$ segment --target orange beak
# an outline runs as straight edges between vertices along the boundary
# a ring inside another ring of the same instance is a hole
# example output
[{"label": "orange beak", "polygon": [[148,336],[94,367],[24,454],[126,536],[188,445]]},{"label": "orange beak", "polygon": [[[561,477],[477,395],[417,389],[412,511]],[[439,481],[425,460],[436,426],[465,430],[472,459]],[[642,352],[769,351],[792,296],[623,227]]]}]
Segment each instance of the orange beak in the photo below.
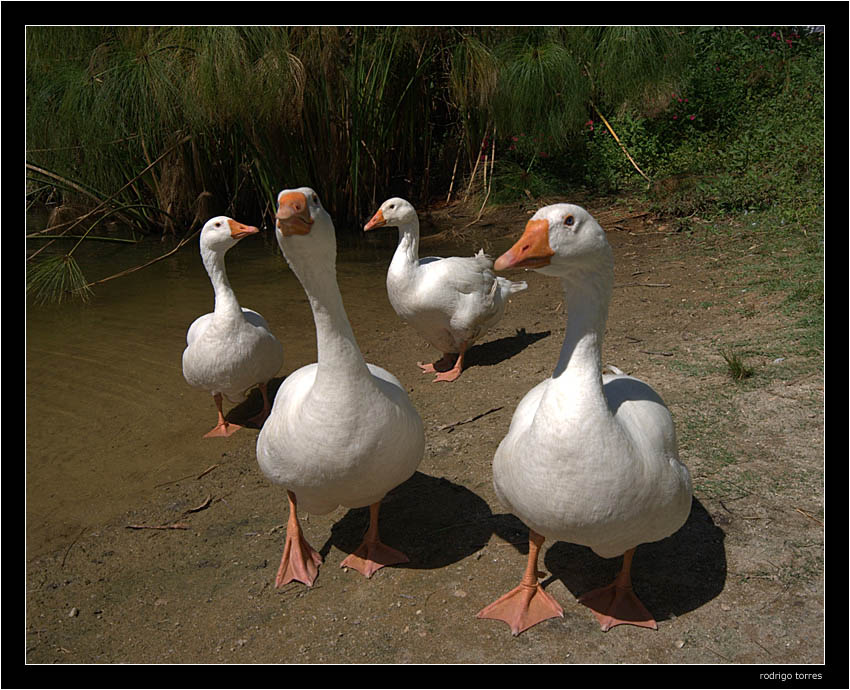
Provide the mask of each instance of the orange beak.
[{"label": "orange beak", "polygon": [[367,231],[384,226],[386,222],[384,218],[381,210],[379,209],[374,215],[367,223],[364,227],[364,231]]},{"label": "orange beak", "polygon": [[288,192],[280,195],[278,199],[278,209],[276,213],[277,225],[283,236],[300,235],[308,234],[314,221],[310,218],[307,200],[304,194],[300,192]]},{"label": "orange beak", "polygon": [[240,239],[248,235],[259,232],[258,228],[253,226],[248,226],[231,219],[227,219],[231,230],[231,237],[234,239]]},{"label": "orange beak", "polygon": [[522,236],[512,247],[498,258],[494,265],[495,270],[504,270],[508,268],[538,268],[549,264],[554,253],[549,244],[549,222],[545,220],[530,220],[527,224]]}]

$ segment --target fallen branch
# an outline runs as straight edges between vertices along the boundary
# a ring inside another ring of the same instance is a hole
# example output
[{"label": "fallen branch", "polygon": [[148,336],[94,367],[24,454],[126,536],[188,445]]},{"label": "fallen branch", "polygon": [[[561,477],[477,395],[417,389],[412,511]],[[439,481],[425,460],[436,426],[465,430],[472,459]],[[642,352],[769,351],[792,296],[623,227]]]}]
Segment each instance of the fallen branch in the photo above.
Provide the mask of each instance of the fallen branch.
[{"label": "fallen branch", "polygon": [[134,525],[136,524],[126,525],[126,528],[131,529],[140,530],[144,529],[161,530],[176,529],[185,530],[190,529],[190,526],[184,523],[175,523],[167,525]]},{"label": "fallen branch", "polygon": [[184,476],[174,480],[170,480],[156,485],[152,488],[158,488],[180,482],[192,478],[199,479],[201,478],[219,466],[218,463],[211,466],[198,475],[197,476],[193,474]]},{"label": "fallen branch", "polygon": [[200,505],[194,508],[191,508],[184,511],[184,515],[201,511],[209,507],[212,500],[212,496],[208,496]]},{"label": "fallen branch", "polygon": [[438,428],[439,431],[447,430],[452,431],[455,427],[475,421],[491,413],[502,409],[504,406],[500,406],[489,409],[485,412],[475,415],[467,419],[444,425]]},{"label": "fallen branch", "polygon": [[83,528],[80,532],[69,545],[64,554],[60,567],[64,568],[65,563],[68,555],[71,549],[85,532],[86,528]]},{"label": "fallen branch", "polygon": [[218,462],[205,470],[196,477],[196,479],[200,479],[201,478],[212,471],[219,466]]},{"label": "fallen branch", "polygon": [[796,511],[820,525],[823,526],[823,523],[819,520],[810,514],[803,510],[797,507],[794,507]]},{"label": "fallen branch", "polygon": [[628,283],[623,283],[614,285],[615,288],[630,287],[671,287],[672,284],[666,283],[651,283],[632,282]]}]

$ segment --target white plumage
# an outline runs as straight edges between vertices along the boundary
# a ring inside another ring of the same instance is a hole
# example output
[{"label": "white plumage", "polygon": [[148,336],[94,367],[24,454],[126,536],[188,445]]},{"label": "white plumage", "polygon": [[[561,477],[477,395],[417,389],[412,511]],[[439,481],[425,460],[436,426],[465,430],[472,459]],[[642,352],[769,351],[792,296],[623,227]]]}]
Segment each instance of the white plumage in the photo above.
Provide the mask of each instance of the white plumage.
[{"label": "white plumage", "polygon": [[399,242],[387,273],[387,290],[390,303],[400,318],[414,327],[425,340],[444,355],[434,364],[418,365],[427,373],[436,373],[435,381],[453,381],[461,375],[465,352],[503,317],[509,296],[527,288],[526,282],[514,282],[494,274],[492,260],[481,251],[471,257],[418,257],[419,221],[415,209],[405,199],[393,198],[386,201],[364,227],[366,231],[380,227],[399,227]]},{"label": "white plumage", "polygon": [[517,406],[508,432],[495,453],[493,465],[494,487],[502,503],[530,527],[533,542],[526,575],[521,586],[478,614],[507,621],[516,633],[547,617],[562,615],[560,607],[536,584],[536,553],[545,537],[585,545],[604,558],[625,555],[623,571],[613,585],[584,595],[580,600],[594,610],[604,630],[620,623],[657,627],[653,619],[630,590],[630,565],[634,549],[640,544],[663,539],[678,530],[688,518],[691,505],[691,482],[687,468],[678,461],[675,431],[670,411],[650,385],[628,375],[602,373],[601,348],[613,284],[613,257],[603,229],[583,208],[567,204],[557,204],[540,209],[530,220],[521,239],[496,262],[496,268],[527,267],[561,279],[565,289],[568,317],[564,343],[552,376],[531,389]]},{"label": "white plumage", "polygon": [[336,245],[333,223],[312,188],[282,191],[278,197],[277,238],[284,256],[306,291],[313,311],[317,335],[317,362],[303,367],[288,376],[277,392],[272,411],[257,440],[257,457],[261,470],[270,480],[287,488],[290,500],[290,515],[284,552],[276,582],[278,586],[295,579],[312,586],[321,558],[303,538],[296,516],[296,505],[313,513],[325,514],[340,505],[352,508],[371,506],[371,525],[362,546],[342,563],[369,576],[383,565],[407,560],[403,554],[382,544],[377,536],[378,506],[387,492],[412,476],[424,453],[423,423],[400,383],[390,372],[364,361],[347,318],[335,276]]},{"label": "white plumage", "polygon": [[193,387],[210,392],[214,397],[218,411],[218,424],[206,436],[227,436],[241,427],[225,420],[222,411],[222,395],[234,404],[243,401],[248,390],[258,384],[263,395],[264,409],[256,419],[260,423],[268,413],[269,407],[266,389],[267,383],[279,370],[283,362],[283,347],[272,333],[266,320],[257,312],[240,306],[230,285],[225,268],[225,253],[242,238],[258,232],[257,227],[243,225],[223,215],[208,220],[200,234],[200,253],[213,287],[215,298],[214,311],[197,318],[189,327],[186,338],[187,344],[182,357],[183,374],[187,382]]}]

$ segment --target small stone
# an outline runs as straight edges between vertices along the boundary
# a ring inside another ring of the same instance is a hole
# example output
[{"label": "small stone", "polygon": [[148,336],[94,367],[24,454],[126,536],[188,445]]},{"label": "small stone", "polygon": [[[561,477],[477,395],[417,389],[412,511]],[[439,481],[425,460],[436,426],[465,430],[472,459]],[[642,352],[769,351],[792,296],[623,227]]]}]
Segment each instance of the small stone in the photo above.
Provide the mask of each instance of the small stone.
[{"label": "small stone", "polygon": [[71,618],[75,617],[79,615],[79,610],[77,607],[73,607],[68,613],[68,617]]},{"label": "small stone", "polygon": [[674,646],[679,649],[683,648],[685,644],[685,641],[681,639],[674,641]]}]

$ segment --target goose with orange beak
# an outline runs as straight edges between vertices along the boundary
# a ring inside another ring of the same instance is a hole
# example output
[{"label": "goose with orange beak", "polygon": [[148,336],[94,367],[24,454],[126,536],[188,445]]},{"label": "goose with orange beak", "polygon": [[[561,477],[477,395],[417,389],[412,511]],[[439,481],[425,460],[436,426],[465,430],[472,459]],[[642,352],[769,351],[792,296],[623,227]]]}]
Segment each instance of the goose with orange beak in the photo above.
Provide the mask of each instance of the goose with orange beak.
[{"label": "goose with orange beak", "polygon": [[386,200],[364,227],[365,232],[384,227],[398,227],[399,241],[388,270],[386,283],[389,301],[400,318],[414,327],[423,339],[442,353],[442,357],[433,363],[417,363],[423,373],[433,373],[435,382],[449,382],[457,380],[463,371],[465,355],[470,347],[501,320],[511,296],[527,288],[525,281],[514,282],[494,274],[492,260],[481,251],[470,257],[419,257],[419,219],[414,207],[406,200],[397,197]]},{"label": "goose with orange beak", "polygon": [[602,373],[601,348],[613,286],[613,255],[603,229],[585,209],[571,204],[555,204],[536,211],[520,239],[494,263],[497,270],[525,267],[562,280],[568,312],[565,339],[552,376],[532,388],[516,407],[508,432],[495,453],[493,464],[494,488],[501,502],[529,527],[529,556],[521,584],[479,612],[478,617],[505,621],[515,635],[545,619],[563,615],[563,608],[538,583],[537,561],[545,538],[586,545],[604,559],[623,555],[623,567],[613,583],[580,596],[579,601],[592,610],[604,631],[622,623],[657,629],[657,623],[632,590],[631,562],[637,545],[669,537],[687,521],[693,499],[688,469],[679,461],[672,415],[651,386],[631,376]]},{"label": "goose with orange beak", "polygon": [[413,475],[424,453],[424,433],[422,421],[397,378],[381,367],[365,362],[345,311],[335,274],[336,246],[334,225],[314,190],[304,187],[279,193],[276,217],[276,235],[281,251],[307,294],[315,320],[318,360],[291,373],[278,390],[272,410],[257,440],[257,461],[266,478],[286,488],[289,501],[289,513],[284,550],[275,583],[278,588],[294,579],[312,587],[323,559],[302,534],[297,510],[324,515],[341,505],[350,508],[369,507],[370,523],[362,544],[340,564],[370,577],[384,566],[408,561],[406,554],[381,542],[379,535],[379,510],[383,496]]},{"label": "goose with orange beak", "polygon": [[258,385],[263,399],[263,410],[250,421],[262,424],[270,410],[266,384],[279,370],[283,362],[283,346],[272,333],[266,320],[257,312],[240,306],[229,282],[225,266],[225,253],[242,239],[258,232],[256,227],[245,225],[225,216],[219,216],[209,220],[202,229],[200,237],[200,251],[203,263],[212,283],[215,299],[214,311],[197,318],[189,327],[186,338],[187,344],[182,357],[182,366],[185,379],[192,387],[212,392],[218,413],[218,424],[204,437],[227,437],[242,427],[226,420],[222,410],[223,396],[235,403],[244,400],[248,389]]}]

